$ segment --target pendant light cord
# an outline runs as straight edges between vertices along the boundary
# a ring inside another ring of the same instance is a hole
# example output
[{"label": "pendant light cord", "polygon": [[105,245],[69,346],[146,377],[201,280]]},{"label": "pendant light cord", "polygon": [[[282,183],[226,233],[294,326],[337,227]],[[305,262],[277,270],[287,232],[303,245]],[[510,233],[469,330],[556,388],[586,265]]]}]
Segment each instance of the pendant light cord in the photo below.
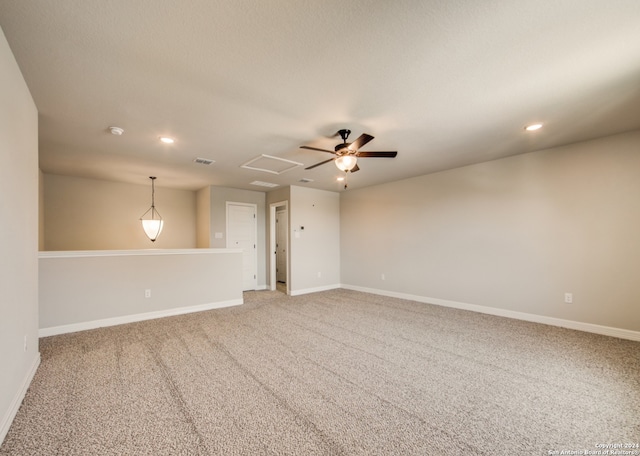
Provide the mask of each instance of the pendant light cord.
[{"label": "pendant light cord", "polygon": [[154,203],[155,189],[155,184],[154,186],[155,180],[157,178],[153,177],[149,177],[152,179],[152,203],[151,207],[153,208],[155,207]]},{"label": "pendant light cord", "polygon": [[155,215],[157,212],[155,208],[155,181],[156,177],[154,176],[149,176],[152,181],[152,203],[150,208],[151,210],[151,220],[155,219]]}]

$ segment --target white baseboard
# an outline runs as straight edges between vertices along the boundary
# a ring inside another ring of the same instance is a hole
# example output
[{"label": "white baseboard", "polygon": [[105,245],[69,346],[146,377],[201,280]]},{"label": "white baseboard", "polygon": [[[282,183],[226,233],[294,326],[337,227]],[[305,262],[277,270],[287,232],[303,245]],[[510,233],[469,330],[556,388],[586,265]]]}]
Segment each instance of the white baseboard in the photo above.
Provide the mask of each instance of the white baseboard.
[{"label": "white baseboard", "polygon": [[392,297],[459,309],[509,318],[555,326],[603,335],[636,341],[640,341],[640,332],[618,328],[599,325],[594,324],[539,315],[460,302],[390,291],[343,284],[341,288]]},{"label": "white baseboard", "polygon": [[243,297],[238,299],[179,308],[170,309],[139,314],[129,315],[85,322],[46,328],[40,328],[39,333],[39,337],[44,337],[105,327],[147,320],[179,315],[234,306],[243,304]]},{"label": "white baseboard", "polygon": [[324,291],[326,291],[341,288],[341,284],[331,284],[331,285],[297,290],[290,290],[289,292],[290,296],[295,296]]},{"label": "white baseboard", "polygon": [[24,379],[20,388],[16,393],[16,394],[0,424],[0,445],[2,444],[19,409],[40,363],[40,354],[39,351]]}]

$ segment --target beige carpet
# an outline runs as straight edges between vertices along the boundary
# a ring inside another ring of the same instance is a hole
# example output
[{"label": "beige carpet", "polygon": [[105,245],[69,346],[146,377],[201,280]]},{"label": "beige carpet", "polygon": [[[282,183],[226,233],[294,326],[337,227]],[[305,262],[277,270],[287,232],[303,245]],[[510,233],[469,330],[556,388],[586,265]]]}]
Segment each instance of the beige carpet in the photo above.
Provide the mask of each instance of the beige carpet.
[{"label": "beige carpet", "polygon": [[337,290],[296,297],[266,291],[246,293],[243,306],[41,339],[42,363],[1,449],[0,455],[545,455],[552,451],[597,450],[597,444],[636,443],[640,441],[640,343],[345,290]]}]

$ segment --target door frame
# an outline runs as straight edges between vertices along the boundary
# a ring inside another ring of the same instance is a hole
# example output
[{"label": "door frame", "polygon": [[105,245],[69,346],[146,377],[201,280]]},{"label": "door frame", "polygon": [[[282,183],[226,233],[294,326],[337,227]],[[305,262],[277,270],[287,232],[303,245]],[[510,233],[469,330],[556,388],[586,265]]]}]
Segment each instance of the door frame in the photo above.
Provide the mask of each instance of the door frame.
[{"label": "door frame", "polygon": [[[270,234],[269,245],[269,263],[270,265],[269,270],[270,290],[275,292],[276,288],[276,209],[284,206],[287,213],[288,224],[290,224],[288,209],[288,200],[272,203],[271,203],[269,207]],[[286,294],[289,295],[290,285],[290,231],[288,226],[286,232],[286,251],[287,253],[285,258],[286,266]]]},{"label": "door frame", "polygon": [[286,283],[287,279],[286,275],[287,269],[287,260],[286,260],[288,252],[287,247],[288,229],[289,225],[288,220],[288,212],[284,206],[276,207],[276,244],[277,250],[276,255],[276,267],[275,271],[277,287],[281,283]]},{"label": "door frame", "polygon": [[[232,248],[234,247],[229,245],[230,239],[229,232],[230,234],[229,225],[229,205],[253,207],[254,213],[254,238],[255,242],[254,255],[254,265],[253,265],[255,273],[254,284],[254,288],[252,289],[257,289],[258,279],[258,254],[257,256],[258,248],[257,211],[257,204],[253,203],[247,203],[230,201],[226,201],[225,207],[226,235],[226,244],[227,248]],[[244,283],[243,286],[244,289]]]}]

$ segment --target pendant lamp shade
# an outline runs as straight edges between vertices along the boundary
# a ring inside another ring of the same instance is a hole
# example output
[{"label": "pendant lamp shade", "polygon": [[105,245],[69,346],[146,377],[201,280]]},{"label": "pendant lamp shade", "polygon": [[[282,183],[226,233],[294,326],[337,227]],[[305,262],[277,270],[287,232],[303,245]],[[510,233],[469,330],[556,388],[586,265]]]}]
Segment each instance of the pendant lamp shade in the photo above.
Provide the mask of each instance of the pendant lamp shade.
[{"label": "pendant lamp shade", "polygon": [[352,170],[356,166],[357,160],[356,155],[342,155],[335,160],[335,163],[338,168],[339,169],[346,172]]},{"label": "pendant lamp shade", "polygon": [[[160,234],[163,228],[163,221],[158,219],[150,219],[144,220],[143,218],[142,225],[144,230],[146,234],[153,243]],[[156,214],[159,218],[159,215],[156,210]]]},{"label": "pendant lamp shade", "polygon": [[155,191],[154,182],[157,177],[150,177],[152,184],[152,201],[151,206],[140,218],[145,233],[149,239],[154,243],[162,231],[164,223],[159,213],[155,208],[155,200],[154,202]]}]

